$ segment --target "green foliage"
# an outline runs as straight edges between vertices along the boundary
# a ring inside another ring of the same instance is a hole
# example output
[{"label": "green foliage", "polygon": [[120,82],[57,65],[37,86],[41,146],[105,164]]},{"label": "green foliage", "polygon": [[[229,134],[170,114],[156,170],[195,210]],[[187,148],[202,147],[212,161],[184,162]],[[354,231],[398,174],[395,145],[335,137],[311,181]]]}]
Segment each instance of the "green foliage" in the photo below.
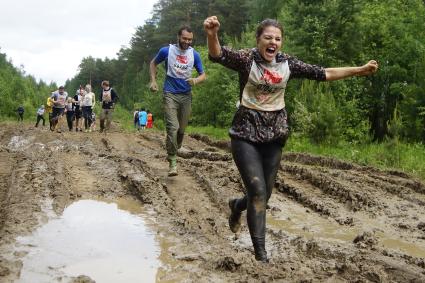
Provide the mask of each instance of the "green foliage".
[{"label": "green foliage", "polygon": [[29,120],[35,120],[37,108],[46,102],[47,97],[56,89],[56,85],[47,85],[42,81],[38,82],[31,76],[26,76],[23,70],[15,68],[12,63],[6,59],[6,54],[0,53],[0,95],[2,103],[0,105],[0,119],[4,120],[11,119],[17,119],[17,108],[21,105],[25,108],[24,119]]},{"label": "green foliage", "polygon": [[219,140],[225,140],[229,139],[228,130],[229,129],[218,128],[210,126],[201,127],[197,126],[198,127],[188,126],[186,130],[187,133],[198,133],[210,136],[214,139]]},{"label": "green foliage", "polygon": [[[368,135],[368,124],[357,110],[357,100],[353,100],[337,99],[328,84],[320,84],[310,81],[303,81],[301,85],[300,90],[292,99],[286,99],[294,105],[291,108],[292,113],[290,114],[293,131],[299,132],[310,138],[315,143],[337,144],[341,139],[350,141],[356,143],[364,141]],[[345,99],[346,95],[340,94]]]},{"label": "green foliage", "polygon": [[361,65],[371,59],[376,59],[380,65],[380,70],[376,75],[364,79],[348,80],[341,83],[332,83],[332,92],[338,96],[343,93],[348,101],[354,98],[358,101],[358,112],[368,117],[374,138],[381,141],[388,133],[387,124],[397,103],[409,97],[409,101],[400,108],[406,120],[406,127],[402,132],[403,138],[414,140],[423,135],[424,130],[412,125],[418,125],[416,111],[417,107],[424,105],[422,99],[424,92],[423,84],[425,80],[423,71],[425,48],[425,39],[423,32],[425,25],[425,9],[422,1],[416,0],[404,1],[398,0],[384,1],[375,1],[353,0],[346,1],[326,0],[320,1],[292,0],[286,2],[279,18],[285,27],[286,49],[306,62],[320,64],[326,66]]},{"label": "green foliage", "polygon": [[207,80],[203,83],[194,87],[193,92],[192,122],[197,125],[201,125],[205,126],[210,125],[214,127],[226,127],[230,126],[233,115],[236,110],[236,105],[239,95],[239,86],[236,73],[228,70],[217,64],[214,64],[207,59],[207,52],[206,48],[200,48],[199,50],[205,66],[205,69],[208,70],[207,76]]}]

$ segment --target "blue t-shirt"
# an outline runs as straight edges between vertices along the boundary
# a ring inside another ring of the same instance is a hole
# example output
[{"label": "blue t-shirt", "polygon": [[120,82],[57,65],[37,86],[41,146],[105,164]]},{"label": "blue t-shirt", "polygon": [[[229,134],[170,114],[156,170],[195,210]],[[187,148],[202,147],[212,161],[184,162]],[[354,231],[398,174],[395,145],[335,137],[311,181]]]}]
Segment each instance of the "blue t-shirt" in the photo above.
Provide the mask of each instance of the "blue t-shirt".
[{"label": "blue t-shirt", "polygon": [[164,47],[160,49],[158,53],[154,59],[154,63],[157,65],[164,61],[167,74],[165,79],[163,91],[175,94],[180,93],[187,93],[191,91],[191,85],[185,80],[191,78],[182,73],[179,77],[174,75],[176,71],[170,72],[169,67],[170,63],[172,63],[172,67],[176,66],[178,74],[179,69],[186,73],[191,73],[194,66],[198,73],[198,74],[202,74],[204,72],[203,70],[201,58],[198,52],[197,52],[191,47],[187,50],[181,50],[175,46],[172,46],[174,53],[182,53],[179,55],[174,56],[170,59],[174,62],[169,61],[170,46]]},{"label": "blue t-shirt", "polygon": [[145,111],[140,111],[138,115],[139,115],[139,125],[145,126],[147,123],[147,112]]}]

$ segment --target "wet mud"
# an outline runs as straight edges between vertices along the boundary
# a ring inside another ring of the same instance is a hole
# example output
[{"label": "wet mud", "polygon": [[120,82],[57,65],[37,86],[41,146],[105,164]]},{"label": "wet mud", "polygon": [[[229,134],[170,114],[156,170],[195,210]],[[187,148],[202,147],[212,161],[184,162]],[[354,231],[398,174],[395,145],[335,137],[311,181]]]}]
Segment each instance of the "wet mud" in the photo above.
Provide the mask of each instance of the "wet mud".
[{"label": "wet mud", "polygon": [[[178,177],[168,177],[163,133],[150,131],[134,134],[113,131],[105,135],[97,133],[55,133],[22,125],[18,127],[4,124],[0,129],[0,282],[14,282],[20,278],[26,253],[17,249],[17,238],[28,236],[53,217],[61,215],[67,207],[80,200],[100,199],[113,202],[123,198],[133,200],[150,213],[157,240],[162,243],[159,258],[161,265],[156,274],[156,282],[425,282],[425,187],[423,183],[402,172],[380,170],[327,158],[305,154],[284,153],[273,193],[267,211],[266,248],[271,260],[269,264],[257,263],[254,259],[248,229],[243,218],[241,234],[235,236],[228,228],[228,199],[244,195],[244,187],[229,152],[229,142],[216,142],[202,135],[186,136],[183,149],[178,154]],[[70,282],[94,282],[86,273],[74,277]]]}]

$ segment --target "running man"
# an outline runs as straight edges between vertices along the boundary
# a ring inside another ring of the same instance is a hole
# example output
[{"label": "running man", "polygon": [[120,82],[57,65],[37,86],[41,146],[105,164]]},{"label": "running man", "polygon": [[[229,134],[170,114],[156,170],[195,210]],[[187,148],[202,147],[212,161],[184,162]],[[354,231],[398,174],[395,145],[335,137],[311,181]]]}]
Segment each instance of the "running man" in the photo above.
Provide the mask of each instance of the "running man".
[{"label": "running man", "polygon": [[[102,90],[100,94],[100,100],[102,104],[102,108],[100,116],[100,132],[109,131],[112,120],[112,116],[114,109],[116,103],[118,99],[118,96],[115,90],[111,87],[110,86],[109,81],[103,81],[101,85],[102,86]],[[106,126],[105,123],[105,119],[106,121]]]},{"label": "running man", "polygon": [[21,105],[17,108],[16,112],[17,110],[18,118],[18,122],[21,121],[19,122],[23,122],[24,111],[24,107]]},{"label": "running man", "polygon": [[[166,138],[167,159],[169,162],[169,169],[168,176],[177,176],[177,151],[182,145],[185,129],[188,124],[189,117],[191,113],[191,107],[192,95],[191,90],[193,86],[200,83],[206,79],[199,53],[194,50],[191,46],[193,39],[193,33],[190,27],[184,26],[179,29],[177,37],[177,44],[170,44],[169,46],[161,48],[150,64],[150,89],[155,92],[158,91],[158,86],[156,81],[157,65],[165,60],[166,76],[163,88],[163,100],[165,112],[165,117],[167,137]],[[194,67],[198,73],[198,77],[192,79],[192,71]]]},{"label": "running man", "polygon": [[65,105],[68,95],[63,86],[60,86],[57,91],[53,92],[51,96],[53,100],[53,111],[52,113],[53,129],[60,133],[61,131],[62,122],[65,109]]}]

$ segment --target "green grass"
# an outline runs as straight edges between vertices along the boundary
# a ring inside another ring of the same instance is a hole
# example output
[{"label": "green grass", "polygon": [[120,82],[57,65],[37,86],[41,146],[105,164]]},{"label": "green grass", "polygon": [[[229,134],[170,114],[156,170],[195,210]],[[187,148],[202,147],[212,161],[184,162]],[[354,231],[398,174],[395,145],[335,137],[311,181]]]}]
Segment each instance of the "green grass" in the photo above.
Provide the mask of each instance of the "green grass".
[{"label": "green grass", "polygon": [[383,169],[398,170],[408,173],[425,181],[425,146],[420,143],[408,144],[408,143],[388,141],[383,143],[374,143],[354,145],[346,142],[342,142],[337,145],[322,145],[312,144],[308,139],[294,136],[288,140],[285,150],[291,152],[302,152],[331,157],[356,163],[362,165],[374,166]]},{"label": "green grass", "polygon": [[229,139],[228,130],[229,129],[216,128],[211,126],[199,127],[192,126],[188,126],[186,129],[186,133],[197,133],[207,135],[212,138],[218,140],[225,140]]}]

